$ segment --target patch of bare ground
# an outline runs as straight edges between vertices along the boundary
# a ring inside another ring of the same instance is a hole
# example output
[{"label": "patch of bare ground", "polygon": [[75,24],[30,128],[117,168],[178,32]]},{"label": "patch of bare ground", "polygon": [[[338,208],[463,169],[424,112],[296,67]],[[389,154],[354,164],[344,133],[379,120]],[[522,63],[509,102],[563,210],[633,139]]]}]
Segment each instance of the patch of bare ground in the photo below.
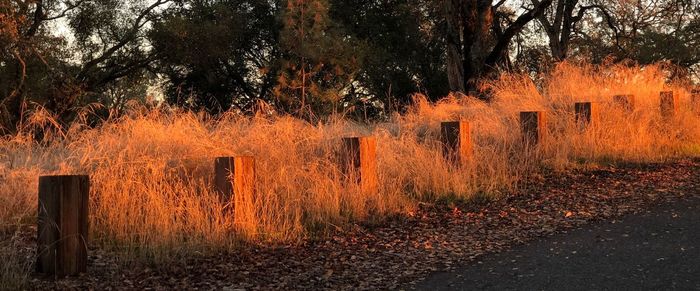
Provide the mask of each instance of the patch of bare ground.
[{"label": "patch of bare ground", "polygon": [[41,289],[64,289],[71,288],[105,290],[116,289],[235,289],[256,290],[285,289],[408,289],[432,271],[447,270],[466,264],[486,254],[499,251],[515,245],[593,222],[640,211],[651,205],[672,201],[700,193],[700,161],[687,160],[678,162],[661,164],[629,165],[597,170],[582,170],[534,177],[518,191],[498,200],[460,204],[450,203],[429,205],[424,203],[417,212],[410,215],[391,219],[378,226],[360,226],[300,245],[269,247],[254,246],[244,247],[234,252],[184,259],[180,263],[161,265],[156,268],[143,266],[121,266],[113,255],[99,250],[92,250],[89,265],[89,273],[82,276],[55,281],[47,280],[36,277],[31,280],[31,287]]}]

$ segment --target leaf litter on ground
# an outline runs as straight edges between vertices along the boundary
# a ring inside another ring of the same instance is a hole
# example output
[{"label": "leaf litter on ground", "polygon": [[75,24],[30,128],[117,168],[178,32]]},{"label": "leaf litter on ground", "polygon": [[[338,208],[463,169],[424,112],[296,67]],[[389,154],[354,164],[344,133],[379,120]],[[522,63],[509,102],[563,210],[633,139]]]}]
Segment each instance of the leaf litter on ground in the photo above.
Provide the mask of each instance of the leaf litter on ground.
[{"label": "leaf litter on ground", "polygon": [[[138,268],[121,266],[110,252],[97,249],[91,251],[88,274],[56,281],[35,277],[31,282],[31,287],[37,289],[84,289],[103,290],[126,289],[194,289],[251,290],[292,289],[362,290],[377,289],[408,289],[431,272],[447,271],[464,264],[477,263],[482,256],[558,232],[563,232],[598,220],[613,219],[625,214],[637,212],[656,204],[673,201],[692,195],[700,195],[700,160],[684,160],[672,163],[632,165],[593,170],[579,170],[563,173],[550,173],[526,183],[517,191],[505,195],[500,199],[477,203],[421,204],[416,212],[390,219],[379,225],[356,225],[346,230],[338,229],[322,239],[310,240],[300,245],[266,247],[262,246],[250,246],[217,255],[188,258],[181,262],[159,266]],[[31,246],[32,242],[29,238],[26,243]]]}]

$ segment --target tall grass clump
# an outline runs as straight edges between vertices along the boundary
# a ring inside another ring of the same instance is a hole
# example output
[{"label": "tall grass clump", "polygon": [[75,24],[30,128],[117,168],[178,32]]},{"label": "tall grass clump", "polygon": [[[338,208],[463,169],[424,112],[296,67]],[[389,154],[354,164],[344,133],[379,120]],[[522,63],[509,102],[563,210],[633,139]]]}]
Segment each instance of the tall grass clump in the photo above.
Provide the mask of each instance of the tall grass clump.
[{"label": "tall grass clump", "polygon": [[[414,104],[405,114],[392,116],[389,122],[363,125],[338,117],[316,124],[286,116],[260,114],[246,117],[231,112],[218,117],[164,108],[149,109],[135,108],[125,115],[108,120],[98,127],[90,128],[78,121],[68,128],[58,126],[47,112],[38,110],[32,114],[17,135],[3,138],[0,144],[0,221],[3,225],[31,223],[36,215],[37,176],[47,174],[87,173],[91,178],[90,231],[93,244],[138,256],[165,258],[181,254],[234,247],[238,242],[271,243],[300,241],[332,227],[341,227],[349,222],[367,222],[410,211],[420,202],[433,202],[444,199],[468,200],[476,195],[496,196],[511,190],[527,177],[544,169],[563,170],[581,166],[619,162],[655,162],[698,154],[700,133],[697,115],[690,111],[688,89],[667,82],[663,67],[598,66],[562,63],[537,84],[525,75],[505,74],[483,86],[495,95],[490,103],[471,97],[453,95],[433,104],[421,95],[416,95]],[[256,160],[256,193],[247,219],[234,221],[228,210],[234,206],[213,191],[213,162],[217,156],[252,155]],[[339,166],[340,137],[372,134],[377,138],[378,190],[373,192],[360,191],[359,186],[347,182]],[[474,146],[474,161],[459,168],[445,161],[439,141],[440,122],[460,119],[470,121]],[[536,148],[522,145],[518,116],[519,111],[544,110],[548,115],[548,138]],[[602,119],[585,130],[574,119],[573,104],[577,101],[599,101]],[[660,90],[673,90],[681,99],[679,113],[672,118],[661,117],[659,109]],[[611,101],[616,94],[635,94],[637,106],[631,113],[617,107]]]}]

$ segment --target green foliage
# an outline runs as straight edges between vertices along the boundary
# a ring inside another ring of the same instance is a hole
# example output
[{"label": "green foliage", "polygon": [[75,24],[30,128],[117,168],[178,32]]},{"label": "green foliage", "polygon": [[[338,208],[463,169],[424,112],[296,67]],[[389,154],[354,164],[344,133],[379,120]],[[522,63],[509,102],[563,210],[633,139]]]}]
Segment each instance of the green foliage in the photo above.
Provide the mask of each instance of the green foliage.
[{"label": "green foliage", "polygon": [[121,111],[129,101],[142,102],[153,84],[161,84],[166,102],[175,106],[218,113],[230,110],[249,112],[261,101],[280,111],[305,117],[322,117],[339,112],[362,119],[386,117],[388,112],[405,108],[414,93],[423,93],[435,100],[449,94],[448,69],[453,84],[477,85],[479,79],[497,75],[497,69],[529,71],[534,78],[564,58],[585,59],[594,63],[629,61],[646,64],[662,61],[683,68],[673,72],[673,78],[685,78],[686,83],[697,82],[700,69],[700,2],[693,0],[634,1],[556,0],[543,10],[549,1],[536,0],[486,2],[409,0],[0,0],[0,125],[4,133],[13,131],[22,120],[22,112],[40,106],[61,116],[62,122],[68,122],[80,108],[93,103],[101,103],[101,114]]},{"label": "green foliage", "polygon": [[[114,96],[113,92],[138,93],[132,90],[113,90],[122,83],[133,88],[147,83],[154,75],[149,73],[148,67],[156,58],[144,38],[149,23],[160,13],[166,10],[169,0],[133,0],[127,1],[105,0],[19,0],[0,2],[0,44],[2,52],[0,67],[0,120],[3,132],[13,132],[22,121],[24,114],[42,106],[60,117],[61,122],[68,123],[82,107],[94,102],[99,102],[107,106],[124,104],[121,100],[143,97],[139,96]],[[121,82],[121,78],[130,78],[132,82]]]},{"label": "green foliage", "polygon": [[[21,114],[29,104],[40,104],[48,102],[56,79],[50,68],[56,66],[68,68],[72,66],[62,60],[65,55],[65,42],[60,38],[49,34],[39,25],[31,7],[32,1],[0,1],[0,133],[6,133],[14,131],[22,118]],[[50,2],[45,4],[44,9],[51,12],[54,3]]]},{"label": "green foliage", "polygon": [[638,39],[635,59],[643,64],[649,64],[661,61],[669,61],[677,65],[688,67],[692,66],[700,62],[700,19],[697,19],[687,26],[683,27],[674,33],[668,33],[651,30],[645,31]]},{"label": "green foliage", "polygon": [[169,103],[196,109],[206,109],[212,112],[219,112],[234,108],[244,110],[249,109],[257,99],[268,100],[276,73],[273,65],[278,53],[278,35],[277,8],[268,1],[260,0],[229,0],[225,1],[195,1],[186,5],[182,5],[168,13],[159,21],[155,23],[149,37],[154,49],[160,56],[158,71],[164,75],[168,82],[166,89],[166,99]]},{"label": "green foliage", "polygon": [[444,49],[444,40],[441,34],[441,17],[440,4],[433,1],[383,0],[333,0],[331,8],[331,14],[333,18],[342,23],[347,33],[358,38],[366,44],[366,56],[358,74],[357,79],[361,86],[355,90],[356,94],[361,94],[365,98],[374,99],[383,102],[384,106],[401,107],[411,101],[411,95],[420,91],[436,99],[449,93],[444,65],[445,58]]},{"label": "green foliage", "polygon": [[298,113],[311,116],[315,114],[326,115],[339,110],[342,102],[351,93],[350,87],[361,60],[361,45],[351,36],[343,35],[328,17],[328,3],[324,0],[289,0],[286,4],[286,8],[282,15],[282,29],[280,35],[280,48],[283,55],[279,61],[280,72],[273,92],[278,102],[285,111]]},{"label": "green foliage", "polygon": [[[697,70],[700,63],[700,2],[693,0],[663,0],[659,1],[621,1],[608,3],[592,1],[598,4],[597,8],[584,18],[571,50],[578,56],[583,56],[596,63],[611,61],[631,61],[641,64],[650,64],[660,62],[667,62],[689,70]],[[690,77],[686,75],[673,77]]]},{"label": "green foliage", "polygon": [[402,106],[410,102],[410,95],[416,92],[423,92],[438,98],[448,93],[444,65],[443,42],[439,32],[439,6],[423,0],[418,6],[406,1],[385,1],[367,0],[362,3],[344,0],[322,1],[318,0],[281,2],[229,0],[225,1],[195,1],[173,10],[154,25],[149,37],[155,50],[162,56],[158,67],[168,80],[167,99],[170,103],[193,108],[205,108],[215,112],[232,108],[246,111],[251,108],[256,100],[263,100],[286,112],[323,115],[339,111],[349,111],[358,116],[376,116],[382,108]]}]

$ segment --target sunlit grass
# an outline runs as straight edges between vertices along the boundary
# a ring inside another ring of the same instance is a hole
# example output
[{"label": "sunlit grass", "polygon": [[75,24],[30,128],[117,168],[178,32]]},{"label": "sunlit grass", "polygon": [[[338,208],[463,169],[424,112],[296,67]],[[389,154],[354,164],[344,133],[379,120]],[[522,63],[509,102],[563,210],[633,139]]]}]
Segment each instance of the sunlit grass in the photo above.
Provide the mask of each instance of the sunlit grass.
[{"label": "sunlit grass", "polygon": [[[35,111],[17,135],[4,138],[0,143],[0,225],[7,229],[18,224],[33,223],[37,204],[37,176],[44,174],[88,173],[91,178],[90,230],[92,244],[124,251],[127,255],[162,258],[210,249],[233,248],[240,242],[263,243],[295,243],[326,229],[342,226],[353,221],[375,221],[387,215],[408,213],[421,201],[431,202],[447,199],[470,200],[474,195],[495,197],[512,189],[525,177],[546,168],[560,171],[588,164],[619,162],[658,162],[700,153],[698,118],[690,109],[687,89],[666,83],[663,71],[657,65],[643,68],[579,66],[563,63],[537,87],[527,76],[505,75],[485,86],[495,94],[494,102],[488,103],[469,97],[451,96],[433,105],[417,94],[413,107],[405,114],[393,116],[390,123],[363,125],[342,119],[315,125],[289,116],[262,115],[247,117],[230,113],[217,118],[178,110],[134,108],[128,115],[110,120],[99,128],[89,128],[78,122],[62,132],[47,111]],[[217,156],[253,155],[256,159],[257,180],[252,219],[235,224],[225,210],[231,206],[213,191],[213,163]],[[338,165],[339,139],[345,135],[376,135],[379,182],[378,192],[361,192],[358,185],[346,184]],[[444,160],[439,142],[440,122],[460,119],[470,121],[474,146],[474,163],[457,169]],[[548,115],[550,137],[535,150],[526,151],[521,142],[518,112],[543,109]],[[584,130],[575,122],[573,104],[577,101],[599,101],[602,119],[595,125]],[[659,92],[663,90],[673,90],[680,98],[681,108],[676,116],[666,119],[659,114]],[[615,94],[635,94],[637,107],[629,114],[610,102]],[[46,133],[36,140],[38,129]]]}]

